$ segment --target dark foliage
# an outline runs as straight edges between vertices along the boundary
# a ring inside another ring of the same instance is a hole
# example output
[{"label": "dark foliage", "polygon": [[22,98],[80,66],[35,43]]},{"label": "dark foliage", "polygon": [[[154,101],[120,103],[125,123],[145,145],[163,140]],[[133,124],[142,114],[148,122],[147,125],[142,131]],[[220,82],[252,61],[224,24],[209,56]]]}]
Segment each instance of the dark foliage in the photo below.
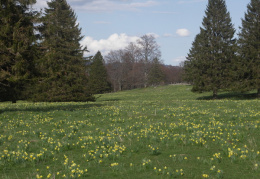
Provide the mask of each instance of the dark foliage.
[{"label": "dark foliage", "polygon": [[45,13],[42,19],[42,25],[39,29],[42,36],[41,45],[43,56],[37,62],[37,68],[39,72],[38,77],[36,80],[35,89],[36,92],[31,100],[38,101],[85,101],[94,100],[93,96],[87,89],[87,82],[88,84],[85,61],[84,62],[83,53],[87,48],[82,48],[79,42],[83,37],[81,34],[81,30],[78,26],[76,16],[74,12],[65,0],[62,1],[58,0],[53,0],[48,3],[48,8],[45,9]]},{"label": "dark foliage", "polygon": [[22,94],[28,81],[32,78],[34,69],[34,62],[36,51],[35,45],[36,39],[34,32],[34,28],[33,23],[35,17],[37,13],[29,9],[29,5],[34,4],[36,1],[28,0],[12,0],[14,1],[6,0],[1,0],[0,11],[0,77],[0,101],[11,101],[14,103],[18,100],[23,98]]},{"label": "dark foliage", "polygon": [[89,77],[88,90],[91,91],[92,94],[100,94],[111,91],[111,85],[108,81],[108,77],[105,65],[104,64],[104,60],[100,52],[97,52],[96,54],[91,61],[91,64],[89,68]]},{"label": "dark foliage", "polygon": [[239,38],[238,42],[239,46],[239,56],[240,54],[239,62],[236,66],[239,73],[238,75],[239,83],[235,86],[243,91],[249,91],[253,89],[257,89],[258,96],[260,99],[260,0],[251,0],[250,4],[248,4],[244,19],[242,19],[242,26],[241,31],[239,34]]},{"label": "dark foliage", "polygon": [[185,64],[185,73],[186,79],[193,84],[193,91],[198,92],[209,91],[213,91],[214,98],[216,98],[217,94],[220,89],[229,89],[231,83],[233,79],[232,72],[232,64],[235,62],[236,58],[235,54],[236,50],[236,41],[234,37],[235,30],[231,21],[230,15],[227,11],[226,5],[224,0],[209,0],[207,8],[205,13],[206,15],[203,20],[202,27],[199,34],[197,35],[188,55],[187,60]]}]

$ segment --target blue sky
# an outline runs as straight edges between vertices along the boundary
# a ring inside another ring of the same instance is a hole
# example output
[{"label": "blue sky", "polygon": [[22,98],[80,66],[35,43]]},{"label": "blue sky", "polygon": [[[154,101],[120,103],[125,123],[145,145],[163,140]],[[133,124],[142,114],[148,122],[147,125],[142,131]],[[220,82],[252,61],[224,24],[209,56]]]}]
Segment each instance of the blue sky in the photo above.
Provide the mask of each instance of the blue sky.
[{"label": "blue sky", "polygon": [[[78,21],[82,30],[82,35],[85,36],[81,43],[82,45],[87,46],[90,52],[85,54],[85,56],[94,55],[99,49],[104,57],[110,50],[115,50],[124,48],[129,42],[134,42],[141,36],[147,34],[154,34],[162,52],[162,59],[165,64],[172,65],[179,65],[179,63],[185,59],[195,37],[199,32],[205,12],[207,6],[208,0],[67,0],[67,1],[78,16]],[[244,18],[244,14],[250,0],[226,0],[227,8],[230,13],[234,26],[238,32],[241,25],[241,18]],[[39,0],[35,6],[35,7],[40,8],[46,7],[46,0]]]}]

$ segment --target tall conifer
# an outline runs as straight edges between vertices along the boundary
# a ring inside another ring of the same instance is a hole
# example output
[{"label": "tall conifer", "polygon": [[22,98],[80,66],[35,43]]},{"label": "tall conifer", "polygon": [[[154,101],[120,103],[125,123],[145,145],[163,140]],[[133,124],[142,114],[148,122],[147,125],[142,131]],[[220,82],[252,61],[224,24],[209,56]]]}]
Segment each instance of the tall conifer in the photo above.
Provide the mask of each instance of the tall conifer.
[{"label": "tall conifer", "polygon": [[240,75],[240,82],[238,88],[239,88],[245,91],[256,89],[258,90],[258,96],[260,99],[260,0],[251,0],[250,4],[248,4],[244,19],[242,19],[242,26],[241,31],[239,34],[239,38],[238,42],[239,46],[240,63],[238,63],[238,71],[243,72]]},{"label": "tall conifer", "polygon": [[150,70],[148,74],[148,84],[151,85],[161,85],[159,84],[163,83],[164,79],[164,74],[161,68],[161,64],[158,58],[154,58],[152,62]]},{"label": "tall conifer", "polygon": [[94,94],[100,94],[102,93],[111,91],[111,85],[108,81],[108,77],[105,65],[104,64],[104,60],[102,54],[101,56],[101,52],[98,51],[91,61],[91,64],[89,68],[89,86],[88,84],[89,91],[90,91]]},{"label": "tall conifer", "polygon": [[35,39],[33,21],[36,13],[28,7],[36,2],[33,0],[1,0],[0,9],[0,101],[11,100],[9,101],[15,102],[23,97],[21,95],[24,89],[28,79],[30,79],[32,75],[34,54],[35,46]]},{"label": "tall conifer", "polygon": [[76,15],[69,5],[66,0],[53,0],[48,3],[48,7],[45,9],[45,13],[42,19],[43,24],[39,29],[42,36],[42,40],[41,45],[43,50],[43,56],[37,64],[40,74],[36,88],[37,92],[34,97],[34,101],[84,101],[93,100],[92,95],[87,90],[86,62],[83,58],[83,54],[86,49],[81,46],[79,42],[83,37],[81,34],[81,30],[78,25]]},{"label": "tall conifer", "polygon": [[201,92],[206,91],[213,91],[213,97],[216,98],[219,90],[228,88],[232,79],[230,71],[232,65],[232,61],[235,57],[235,42],[234,36],[235,30],[231,21],[230,15],[227,10],[226,5],[224,0],[209,0],[208,4],[202,24],[203,26],[200,30],[200,34],[196,38],[191,49],[186,62],[185,71],[187,78],[193,85],[193,91]]}]

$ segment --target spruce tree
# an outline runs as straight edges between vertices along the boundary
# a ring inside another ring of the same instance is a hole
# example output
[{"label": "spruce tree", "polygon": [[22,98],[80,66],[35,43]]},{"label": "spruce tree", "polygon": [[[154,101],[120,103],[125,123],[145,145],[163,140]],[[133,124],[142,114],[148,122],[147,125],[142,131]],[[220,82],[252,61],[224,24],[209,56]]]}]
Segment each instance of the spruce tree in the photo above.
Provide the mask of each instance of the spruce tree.
[{"label": "spruce tree", "polygon": [[25,88],[27,82],[32,76],[33,66],[34,62],[33,62],[35,51],[35,41],[34,28],[33,23],[36,13],[28,7],[36,2],[32,0],[12,0],[14,1],[6,0],[1,0],[0,11],[0,101],[11,101],[15,104],[16,100],[22,99],[21,95]]},{"label": "spruce tree", "polygon": [[106,69],[104,64],[104,60],[102,55],[101,52],[98,51],[91,61],[91,64],[89,68],[89,86],[88,84],[89,91],[90,91],[94,94],[102,94],[102,93],[111,91],[111,85],[108,81],[108,77]]},{"label": "spruce tree", "polygon": [[150,70],[148,74],[148,84],[154,86],[160,85],[164,80],[164,76],[163,72],[161,68],[161,64],[158,58],[154,58],[152,62]]},{"label": "spruce tree", "polygon": [[251,0],[247,7],[247,12],[242,20],[242,26],[241,31],[239,34],[239,39],[238,41],[239,47],[240,63],[238,63],[238,71],[241,72],[239,76],[240,78],[240,82],[238,87],[243,91],[248,91],[253,89],[257,89],[257,94],[260,99],[260,0]]},{"label": "spruce tree", "polygon": [[230,15],[227,10],[226,5],[224,0],[209,0],[207,8],[205,13],[206,15],[203,19],[202,27],[200,31],[199,35],[197,35],[189,54],[187,60],[185,68],[186,77],[193,85],[193,91],[198,92],[209,91],[213,91],[213,98],[217,98],[218,91],[221,89],[228,89],[232,80],[230,69],[231,69],[232,63],[235,58],[236,42],[234,38],[235,30],[231,21]]},{"label": "spruce tree", "polygon": [[87,84],[86,61],[84,61],[83,54],[86,49],[81,46],[79,42],[83,37],[81,34],[81,30],[77,21],[76,15],[69,5],[66,0],[53,0],[47,3],[49,7],[45,8],[45,13],[42,19],[42,25],[39,29],[42,36],[41,47],[43,49],[43,56],[37,64],[37,68],[40,72],[40,76],[36,85],[36,92],[33,99],[35,101],[84,101],[93,100],[92,94],[87,91]]},{"label": "spruce tree", "polygon": [[210,63],[208,63],[206,53],[207,41],[206,37],[203,33],[204,31],[205,30],[201,29],[200,33],[196,35],[194,42],[192,43],[192,47],[189,52],[187,59],[184,63],[184,72],[185,70],[184,76],[185,80],[189,82],[193,85],[192,90],[194,92],[200,91],[200,89],[204,89],[204,91],[210,91],[212,86],[204,85],[210,83],[210,79],[207,73],[207,71],[210,67]]}]

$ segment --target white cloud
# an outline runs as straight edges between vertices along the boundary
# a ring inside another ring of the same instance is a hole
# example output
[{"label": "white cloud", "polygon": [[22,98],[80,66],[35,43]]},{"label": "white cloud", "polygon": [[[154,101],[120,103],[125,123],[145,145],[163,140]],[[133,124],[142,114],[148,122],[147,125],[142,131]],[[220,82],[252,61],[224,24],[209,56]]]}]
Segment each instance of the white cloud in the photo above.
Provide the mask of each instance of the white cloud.
[{"label": "white cloud", "polygon": [[[153,0],[148,0],[144,2],[138,2],[138,0],[90,0],[68,0],[68,3],[73,7],[71,8],[76,9],[91,12],[103,12],[122,11],[135,11],[140,9],[141,8],[149,7],[158,5],[158,2],[157,2]],[[46,0],[38,0],[34,7],[39,8],[43,8],[47,6]]]},{"label": "white cloud", "polygon": [[135,41],[140,38],[136,36],[129,36],[123,33],[121,34],[118,34],[116,33],[111,35],[106,39],[102,39],[98,40],[94,39],[93,38],[88,36],[84,38],[81,42],[81,45],[86,46],[89,51],[89,52],[84,55],[88,56],[91,55],[95,55],[96,52],[99,51],[103,54],[101,55],[106,55],[112,50],[117,50],[125,48],[130,42],[135,42]]},{"label": "white cloud", "polygon": [[185,61],[186,59],[186,57],[184,56],[179,56],[181,57],[177,57],[171,60],[172,64],[177,65],[181,64],[180,63]]},{"label": "white cloud", "polygon": [[77,9],[86,11],[91,12],[104,12],[121,11],[135,11],[140,9],[141,8],[153,6],[157,5],[158,3],[154,1],[138,2],[140,3],[136,2],[115,1],[107,0],[94,0],[96,1],[89,2],[83,3],[85,4],[77,5],[75,3],[74,7]]},{"label": "white cloud", "polygon": [[152,33],[146,33],[146,35],[151,35],[155,38],[159,38],[160,36],[158,34],[154,33],[150,32]]},{"label": "white cloud", "polygon": [[37,0],[37,3],[32,7],[39,9],[47,7],[47,1],[45,0]]},{"label": "white cloud", "polygon": [[182,29],[178,29],[176,32],[177,35],[181,37],[186,37],[190,35],[190,34],[189,30],[188,30],[184,28]]},{"label": "white cloud", "polygon": [[180,4],[182,4],[193,3],[204,2],[207,0],[182,0],[177,2]]}]

